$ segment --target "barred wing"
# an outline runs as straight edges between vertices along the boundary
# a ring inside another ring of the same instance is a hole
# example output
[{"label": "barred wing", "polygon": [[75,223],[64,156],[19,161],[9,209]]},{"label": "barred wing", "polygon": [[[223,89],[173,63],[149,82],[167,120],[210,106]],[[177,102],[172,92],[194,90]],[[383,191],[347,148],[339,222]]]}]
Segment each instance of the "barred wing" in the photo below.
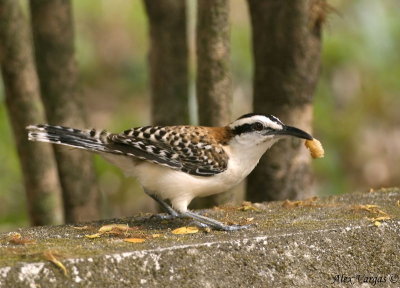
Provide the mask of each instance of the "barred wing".
[{"label": "barred wing", "polygon": [[228,157],[221,145],[214,143],[207,134],[202,131],[204,135],[197,135],[195,131],[187,126],[169,126],[165,127],[141,127],[128,130],[121,134],[109,134],[106,146],[109,150],[113,150],[123,154],[152,162],[193,175],[200,176],[212,176],[220,173],[226,170]]}]

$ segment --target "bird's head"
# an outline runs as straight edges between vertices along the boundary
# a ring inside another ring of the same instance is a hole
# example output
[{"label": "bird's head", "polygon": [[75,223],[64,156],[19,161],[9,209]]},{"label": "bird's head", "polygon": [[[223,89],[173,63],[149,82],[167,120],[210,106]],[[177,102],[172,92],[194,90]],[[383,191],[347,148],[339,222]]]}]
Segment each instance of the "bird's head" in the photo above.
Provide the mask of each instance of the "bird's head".
[{"label": "bird's head", "polygon": [[234,141],[247,146],[268,146],[267,149],[278,140],[285,136],[292,136],[304,139],[311,140],[314,138],[304,131],[294,127],[283,124],[278,118],[272,115],[258,114],[252,113],[250,114],[245,114],[233,122],[228,126],[231,130]]}]

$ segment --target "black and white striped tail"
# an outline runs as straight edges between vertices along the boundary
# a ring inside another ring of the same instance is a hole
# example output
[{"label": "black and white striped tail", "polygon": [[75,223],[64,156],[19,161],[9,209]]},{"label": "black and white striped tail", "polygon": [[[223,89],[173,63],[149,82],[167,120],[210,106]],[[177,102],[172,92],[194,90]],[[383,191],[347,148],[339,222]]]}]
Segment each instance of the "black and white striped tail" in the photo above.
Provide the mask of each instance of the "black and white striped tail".
[{"label": "black and white striped tail", "polygon": [[45,124],[41,124],[37,125],[31,125],[25,128],[28,130],[28,140],[33,141],[45,142],[63,145],[92,151],[97,152],[109,152],[106,147],[107,141],[107,136],[110,134],[104,130],[102,131],[96,131],[95,129],[89,130],[82,130],[60,126],[53,126]]}]

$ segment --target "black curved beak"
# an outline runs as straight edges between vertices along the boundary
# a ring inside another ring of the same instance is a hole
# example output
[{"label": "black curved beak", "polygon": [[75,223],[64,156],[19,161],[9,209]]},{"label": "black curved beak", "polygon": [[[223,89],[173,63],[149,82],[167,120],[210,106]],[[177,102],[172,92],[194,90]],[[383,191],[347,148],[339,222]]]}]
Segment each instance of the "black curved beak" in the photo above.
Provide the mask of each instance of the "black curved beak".
[{"label": "black curved beak", "polygon": [[311,135],[304,131],[295,127],[285,125],[282,130],[273,131],[276,132],[273,134],[281,135],[285,135],[292,136],[300,138],[309,140],[313,140],[313,138]]}]

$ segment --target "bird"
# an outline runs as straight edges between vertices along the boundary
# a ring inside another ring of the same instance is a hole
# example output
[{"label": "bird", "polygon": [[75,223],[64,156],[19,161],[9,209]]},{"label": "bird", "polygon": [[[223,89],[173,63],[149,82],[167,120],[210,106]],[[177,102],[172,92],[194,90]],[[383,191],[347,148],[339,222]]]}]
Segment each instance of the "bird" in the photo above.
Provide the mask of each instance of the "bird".
[{"label": "bird", "polygon": [[137,178],[145,193],[158,202],[170,218],[191,218],[199,227],[208,227],[218,230],[231,231],[248,228],[250,225],[228,225],[214,219],[189,210],[188,206],[192,199],[216,194],[229,190],[245,179],[258,163],[261,157],[271,146],[284,137],[289,136],[310,140],[314,139],[310,134],[298,128],[286,125],[276,117],[270,114],[248,113],[225,126],[219,127],[191,126],[186,125],[176,126],[147,126],[132,128],[119,133],[111,133],[105,130],[88,129],[84,130],[72,128],[42,124],[27,126],[29,140],[64,145],[85,150],[99,154],[107,160],[121,169],[128,176]]}]

